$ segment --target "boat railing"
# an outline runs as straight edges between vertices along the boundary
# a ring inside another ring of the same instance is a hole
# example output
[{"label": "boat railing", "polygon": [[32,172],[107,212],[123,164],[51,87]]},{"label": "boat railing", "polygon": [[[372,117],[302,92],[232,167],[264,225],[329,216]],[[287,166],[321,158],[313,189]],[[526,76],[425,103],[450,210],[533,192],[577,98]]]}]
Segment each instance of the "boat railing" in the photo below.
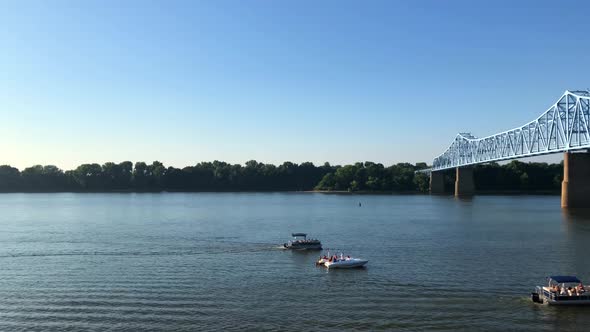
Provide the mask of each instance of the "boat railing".
[{"label": "boat railing", "polygon": [[545,297],[551,300],[556,301],[590,301],[590,294],[586,293],[582,295],[564,295],[558,294],[554,292],[545,290],[546,289],[542,289],[542,291]]},{"label": "boat railing", "polygon": [[540,287],[537,288],[540,288],[542,291],[544,296],[549,299],[555,301],[556,299],[556,294],[554,292],[548,291]]},{"label": "boat railing", "polygon": [[586,301],[590,301],[590,295],[571,295],[573,296],[565,295],[557,295],[559,296],[555,296],[555,300],[558,301],[582,301],[582,300]]}]

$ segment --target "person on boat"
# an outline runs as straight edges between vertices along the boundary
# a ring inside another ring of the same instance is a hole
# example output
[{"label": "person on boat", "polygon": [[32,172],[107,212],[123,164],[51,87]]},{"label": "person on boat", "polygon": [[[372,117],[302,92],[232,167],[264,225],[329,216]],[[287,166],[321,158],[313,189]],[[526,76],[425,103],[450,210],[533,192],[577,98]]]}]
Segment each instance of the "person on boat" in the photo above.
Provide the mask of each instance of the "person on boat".
[{"label": "person on boat", "polygon": [[567,290],[567,295],[571,296],[574,295],[573,290],[572,292],[572,287],[568,287]]},{"label": "person on boat", "polygon": [[581,283],[576,287],[579,294],[584,293],[585,291],[585,289],[582,283]]},{"label": "person on boat", "polygon": [[566,290],[565,285],[561,285],[563,286],[558,288],[560,288],[560,295],[567,295],[567,294]]}]

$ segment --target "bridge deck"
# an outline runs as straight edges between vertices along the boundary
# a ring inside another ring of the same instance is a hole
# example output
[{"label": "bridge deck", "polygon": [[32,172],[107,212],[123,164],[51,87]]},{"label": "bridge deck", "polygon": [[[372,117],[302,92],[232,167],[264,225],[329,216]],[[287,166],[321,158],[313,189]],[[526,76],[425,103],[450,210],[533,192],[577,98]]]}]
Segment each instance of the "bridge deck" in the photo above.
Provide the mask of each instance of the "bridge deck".
[{"label": "bridge deck", "polygon": [[514,159],[590,148],[590,91],[566,91],[557,102],[537,118],[523,126],[483,138],[477,138],[467,133],[459,133],[447,150],[434,159],[431,171],[434,171],[489,162]]}]

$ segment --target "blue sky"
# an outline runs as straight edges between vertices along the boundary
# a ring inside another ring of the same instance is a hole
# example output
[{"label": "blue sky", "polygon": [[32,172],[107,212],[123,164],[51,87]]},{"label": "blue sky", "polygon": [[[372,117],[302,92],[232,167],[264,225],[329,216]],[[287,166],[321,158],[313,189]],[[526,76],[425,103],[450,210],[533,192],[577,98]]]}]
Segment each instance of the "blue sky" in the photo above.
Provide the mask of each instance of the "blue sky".
[{"label": "blue sky", "polygon": [[239,164],[251,159],[271,163],[287,161],[341,164],[368,160],[384,163],[430,161],[448,146],[457,132],[469,131],[481,137],[521,125],[548,109],[566,89],[589,89],[588,3],[559,1],[368,1],[215,1],[30,1],[0,2],[0,162],[21,168],[35,164],[54,164],[67,170],[85,162],[160,160],[167,165],[183,166],[217,159]]}]

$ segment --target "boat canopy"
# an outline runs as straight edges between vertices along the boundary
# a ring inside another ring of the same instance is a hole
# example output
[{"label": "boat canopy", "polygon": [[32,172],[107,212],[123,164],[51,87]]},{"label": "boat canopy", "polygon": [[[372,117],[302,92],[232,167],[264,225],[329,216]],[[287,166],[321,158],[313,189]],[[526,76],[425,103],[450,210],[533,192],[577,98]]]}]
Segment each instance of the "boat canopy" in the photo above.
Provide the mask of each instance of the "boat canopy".
[{"label": "boat canopy", "polygon": [[550,276],[549,279],[553,280],[558,283],[581,283],[581,282],[577,277],[573,276]]},{"label": "boat canopy", "polygon": [[306,237],[307,234],[305,233],[292,233],[292,236],[295,237]]}]

